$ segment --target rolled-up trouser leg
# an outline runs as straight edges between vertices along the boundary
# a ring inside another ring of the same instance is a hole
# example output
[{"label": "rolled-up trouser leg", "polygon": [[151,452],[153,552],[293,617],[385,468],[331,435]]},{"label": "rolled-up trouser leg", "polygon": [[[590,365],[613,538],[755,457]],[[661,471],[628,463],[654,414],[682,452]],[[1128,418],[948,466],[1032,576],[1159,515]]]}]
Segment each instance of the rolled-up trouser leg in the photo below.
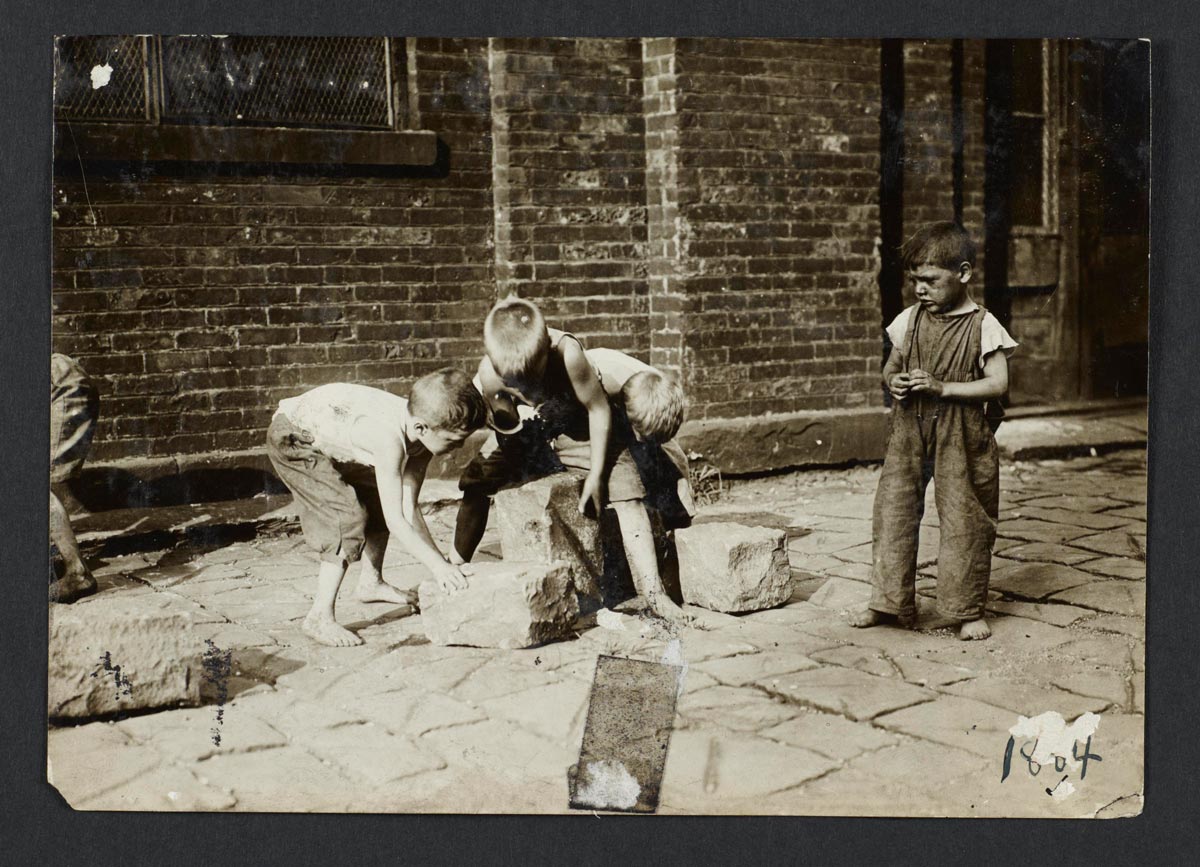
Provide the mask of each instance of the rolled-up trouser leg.
[{"label": "rolled-up trouser leg", "polygon": [[892,428],[885,462],[877,489],[873,509],[872,592],[869,607],[876,611],[906,617],[915,616],[915,582],[919,528],[923,513],[925,490],[933,469],[931,457],[927,455],[915,411],[907,406],[893,409]]},{"label": "rolled-up trouser leg", "polygon": [[962,620],[973,620],[982,617],[986,606],[991,564],[991,554],[996,532],[999,496],[998,457],[995,441],[978,407],[956,407],[942,420],[934,474],[935,497],[940,523],[940,541],[937,590],[939,612],[945,616]]}]

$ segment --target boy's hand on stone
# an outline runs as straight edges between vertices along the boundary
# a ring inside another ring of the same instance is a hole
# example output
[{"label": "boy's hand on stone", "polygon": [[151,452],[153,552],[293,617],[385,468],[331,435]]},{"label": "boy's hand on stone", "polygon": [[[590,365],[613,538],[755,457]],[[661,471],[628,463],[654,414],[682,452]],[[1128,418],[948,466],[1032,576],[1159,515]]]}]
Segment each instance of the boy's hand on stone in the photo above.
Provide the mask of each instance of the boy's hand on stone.
[{"label": "boy's hand on stone", "polygon": [[597,518],[601,515],[602,503],[602,482],[598,476],[589,475],[583,485],[578,507],[580,515],[589,515],[588,505],[592,507],[591,515]]},{"label": "boy's hand on stone", "polygon": [[941,396],[944,390],[944,386],[942,382],[923,370],[915,370],[910,373],[911,391],[920,392],[932,394],[936,396]]},{"label": "boy's hand on stone", "polygon": [[469,572],[462,567],[446,562],[433,570],[433,577],[443,592],[452,593],[466,588],[468,583],[466,577]]}]

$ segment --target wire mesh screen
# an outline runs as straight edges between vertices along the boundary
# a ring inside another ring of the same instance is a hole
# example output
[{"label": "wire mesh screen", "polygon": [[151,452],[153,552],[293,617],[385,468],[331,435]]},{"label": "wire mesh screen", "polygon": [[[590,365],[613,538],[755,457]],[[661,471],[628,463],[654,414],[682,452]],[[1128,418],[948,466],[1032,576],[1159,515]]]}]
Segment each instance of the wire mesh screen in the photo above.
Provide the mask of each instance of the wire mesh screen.
[{"label": "wire mesh screen", "polygon": [[100,37],[58,37],[55,44],[55,82],[54,101],[56,115],[65,119],[95,121],[143,121],[148,119],[150,103],[147,97],[147,53],[146,36],[104,36]]},{"label": "wire mesh screen", "polygon": [[171,36],[161,38],[163,98],[162,120],[214,124],[261,124],[328,127],[391,128],[389,104],[390,75],[388,40],[376,37],[351,37]]}]

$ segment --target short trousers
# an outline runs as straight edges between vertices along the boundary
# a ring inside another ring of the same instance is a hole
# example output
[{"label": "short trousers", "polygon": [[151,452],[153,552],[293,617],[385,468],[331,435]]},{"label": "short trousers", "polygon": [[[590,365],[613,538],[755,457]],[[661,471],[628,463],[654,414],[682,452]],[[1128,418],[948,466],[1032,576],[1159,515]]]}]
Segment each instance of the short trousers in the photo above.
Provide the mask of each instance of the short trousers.
[{"label": "short trousers", "polygon": [[312,446],[313,436],[296,427],[285,415],[276,414],[267,430],[267,454],[280,479],[292,493],[299,509],[302,529],[306,543],[320,554],[322,561],[348,564],[360,560],[367,536],[385,532],[387,527],[371,467],[334,461]]},{"label": "short trousers", "polygon": [[99,398],[97,389],[79,364],[67,356],[56,354],[51,359],[50,443],[50,483],[63,483],[77,475],[85,460],[94,435],[99,408]]},{"label": "short trousers", "polygon": [[[688,480],[687,460],[681,448],[673,440],[663,444],[637,442],[626,430],[621,413],[614,412],[613,434],[606,460],[605,502],[613,503],[640,500],[662,514],[668,530],[687,526],[694,512],[690,502],[690,486],[685,485],[687,505],[680,500],[678,480]],[[503,489],[554,473],[572,469],[588,472],[591,467],[591,444],[562,435],[549,440],[541,436],[536,420],[526,422],[520,431],[510,435],[492,432],[480,452],[467,466],[460,477],[459,486],[462,491],[474,490],[491,496]]]}]

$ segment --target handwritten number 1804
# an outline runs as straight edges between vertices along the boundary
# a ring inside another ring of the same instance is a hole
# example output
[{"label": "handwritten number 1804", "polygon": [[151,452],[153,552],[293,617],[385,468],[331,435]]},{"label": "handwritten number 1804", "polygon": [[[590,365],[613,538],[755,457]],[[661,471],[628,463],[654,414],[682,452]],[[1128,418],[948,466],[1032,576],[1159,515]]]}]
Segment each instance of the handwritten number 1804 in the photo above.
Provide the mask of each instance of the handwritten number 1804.
[{"label": "handwritten number 1804", "polygon": [[[1089,735],[1085,744],[1083,754],[1079,753],[1079,744],[1077,740],[1072,746],[1072,758],[1077,762],[1081,763],[1080,780],[1085,779],[1089,761],[1102,762],[1101,756],[1091,752],[1092,739]],[[1019,751],[1020,757],[1024,759],[1031,776],[1037,776],[1042,767],[1041,763],[1035,761],[1033,757],[1037,750],[1038,740],[1024,742]],[[1015,738],[1010,735],[1006,747],[1004,757],[1001,782],[1005,781],[1010,774],[1015,746]],[[1060,773],[1065,770],[1067,761],[1065,757],[1054,755],[1054,761],[1055,771]],[[1028,746],[1030,752],[1025,752]]]}]

